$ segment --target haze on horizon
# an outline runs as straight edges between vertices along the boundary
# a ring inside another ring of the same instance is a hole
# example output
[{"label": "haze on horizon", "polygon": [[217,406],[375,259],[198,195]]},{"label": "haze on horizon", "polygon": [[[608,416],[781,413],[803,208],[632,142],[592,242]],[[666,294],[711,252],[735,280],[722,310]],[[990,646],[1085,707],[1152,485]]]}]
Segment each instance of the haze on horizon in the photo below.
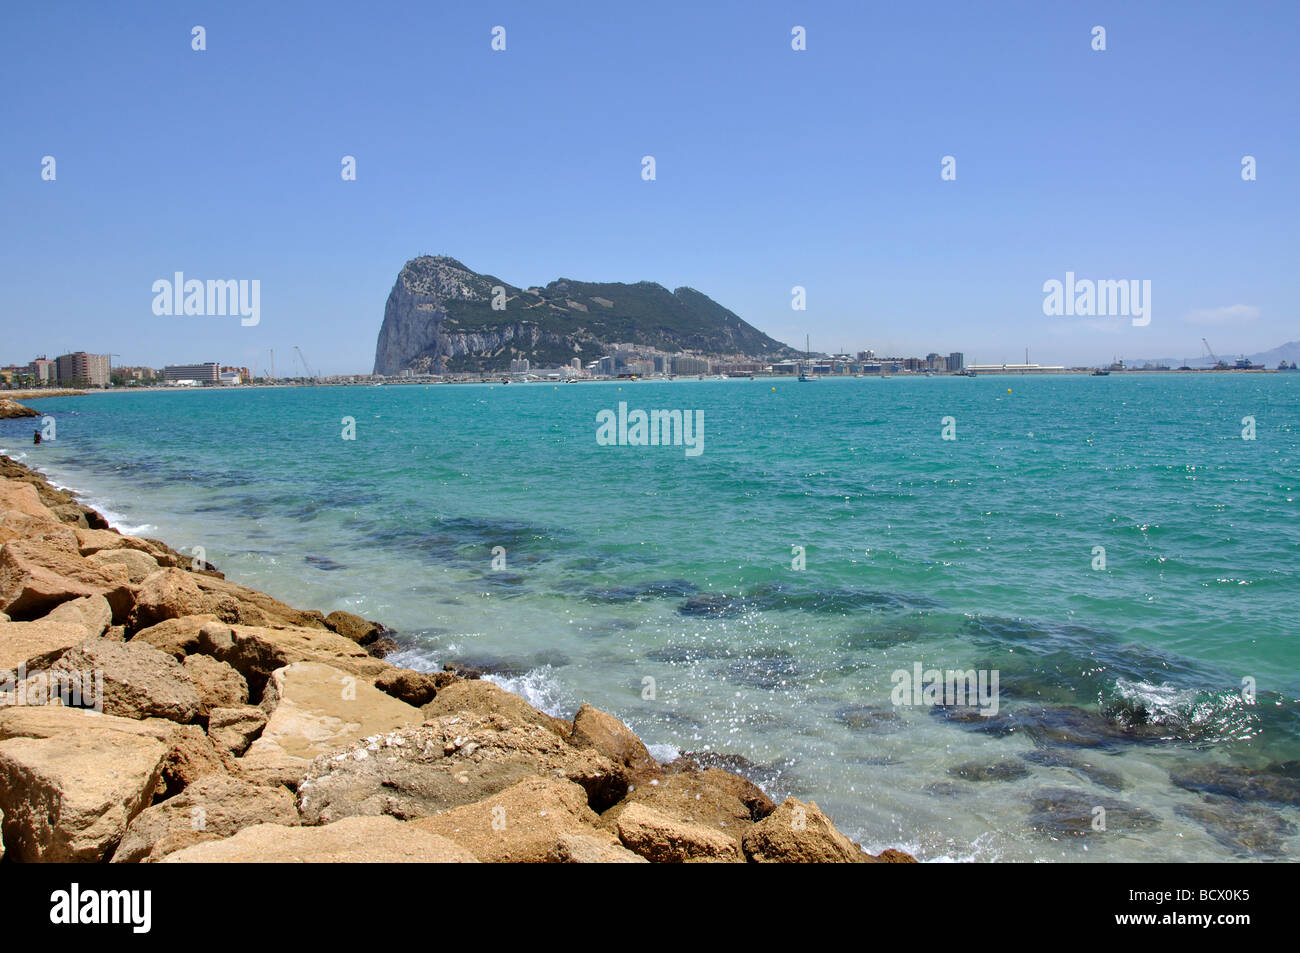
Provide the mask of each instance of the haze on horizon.
[{"label": "haze on horizon", "polygon": [[[690,285],[791,346],[898,354],[962,351],[973,361],[1096,364],[1120,358],[1197,357],[1205,335],[1220,356],[1259,352],[1300,337],[1296,96],[1300,74],[1293,50],[1300,5],[1285,2],[1050,5],[1019,0],[986,8],[957,2],[871,10],[849,3],[658,4],[618,9],[583,1],[556,11],[518,2],[462,11],[409,2],[372,9],[334,2],[269,7],[244,3],[106,7],[87,2],[8,9],[0,39],[0,123],[7,146],[0,154],[2,364],[77,349],[114,354],[114,364],[219,363],[265,367],[270,348],[287,369],[296,344],[321,373],[367,373],[389,290],[406,260],[442,253],[522,287],[563,278]],[[1151,322],[1043,315],[1044,283],[1070,272],[1081,278],[1151,281]],[[178,272],[197,279],[260,279],[262,319],[154,315],[152,283]],[[792,287],[806,288],[807,311],[791,309]],[[356,181],[341,179],[342,157],[356,157]],[[955,157],[956,180],[941,179],[942,157]],[[807,49],[791,49],[793,27],[806,28]],[[1257,179],[1242,180],[1242,157],[1254,156]],[[206,50],[192,50],[193,26],[205,27]],[[496,25],[506,28],[506,50],[490,48]],[[1092,49],[1095,25],[1106,28],[1106,51]],[[644,155],[655,157],[655,181],[641,178]],[[42,178],[43,157],[56,159],[55,181]]]}]

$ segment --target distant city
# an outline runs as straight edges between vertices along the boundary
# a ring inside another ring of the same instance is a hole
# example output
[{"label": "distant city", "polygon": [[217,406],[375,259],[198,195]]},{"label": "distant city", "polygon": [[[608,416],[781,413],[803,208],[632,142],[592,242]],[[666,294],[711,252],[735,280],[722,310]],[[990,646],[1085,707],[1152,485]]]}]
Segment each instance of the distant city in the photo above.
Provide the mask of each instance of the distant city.
[{"label": "distant city", "polygon": [[[295,348],[297,360],[290,373],[275,375],[274,352],[270,352],[269,372],[212,362],[163,366],[111,366],[111,354],[75,352],[54,357],[36,357],[26,364],[0,366],[0,387],[10,390],[52,388],[100,389],[117,388],[256,386],[302,383],[354,384],[506,381],[510,382],[698,378],[740,378],[761,377],[811,379],[826,377],[912,375],[1056,374],[1181,371],[1263,371],[1269,369],[1241,358],[1232,364],[1219,360],[1211,367],[1172,366],[1159,362],[1130,366],[1119,360],[1104,368],[1045,365],[1028,362],[991,364],[967,363],[963,352],[929,353],[924,357],[877,356],[873,350],[836,354],[808,354],[803,358],[764,363],[741,355],[723,356],[665,352],[639,345],[614,345],[606,356],[584,364],[577,358],[564,365],[534,368],[527,358],[510,359],[508,371],[426,374],[407,369],[394,376],[368,374],[322,375],[313,372],[299,349]],[[1281,362],[1276,371],[1296,371],[1296,362]]]}]

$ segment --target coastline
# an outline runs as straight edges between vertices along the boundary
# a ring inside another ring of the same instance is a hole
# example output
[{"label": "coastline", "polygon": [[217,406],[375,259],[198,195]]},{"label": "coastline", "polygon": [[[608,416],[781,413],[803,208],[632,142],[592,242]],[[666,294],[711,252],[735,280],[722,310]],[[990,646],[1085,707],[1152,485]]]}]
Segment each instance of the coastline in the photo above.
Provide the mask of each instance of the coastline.
[{"label": "coastline", "polygon": [[[900,850],[868,855],[811,802],[772,802],[757,785],[705,755],[687,754],[661,765],[618,717],[583,704],[570,719],[553,718],[471,671],[422,672],[393,666],[381,657],[396,647],[382,625],[349,613],[295,609],[153,539],[121,535],[101,515],[22,464],[0,455],[0,826],[5,854],[22,861],[274,861],[278,860],[492,862],[914,862]],[[67,700],[95,705],[102,713],[43,703],[57,683]],[[78,674],[92,690],[68,699],[67,682]]]}]

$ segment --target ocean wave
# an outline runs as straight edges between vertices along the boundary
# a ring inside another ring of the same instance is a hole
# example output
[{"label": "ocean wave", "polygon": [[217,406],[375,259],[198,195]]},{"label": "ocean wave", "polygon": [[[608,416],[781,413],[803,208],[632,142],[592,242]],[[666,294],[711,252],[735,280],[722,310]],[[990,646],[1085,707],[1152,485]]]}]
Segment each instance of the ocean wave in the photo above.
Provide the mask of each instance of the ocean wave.
[{"label": "ocean wave", "polygon": [[1102,713],[1125,731],[1168,739],[1208,743],[1248,739],[1257,733],[1258,720],[1249,703],[1239,693],[1231,691],[1209,691],[1177,687],[1166,682],[1160,684],[1119,678],[1101,700]]},{"label": "ocean wave", "polygon": [[492,682],[505,690],[522,697],[534,707],[553,717],[566,718],[572,715],[573,707],[559,680],[555,677],[551,666],[545,665],[518,676],[495,674],[484,675],[483,680]]}]

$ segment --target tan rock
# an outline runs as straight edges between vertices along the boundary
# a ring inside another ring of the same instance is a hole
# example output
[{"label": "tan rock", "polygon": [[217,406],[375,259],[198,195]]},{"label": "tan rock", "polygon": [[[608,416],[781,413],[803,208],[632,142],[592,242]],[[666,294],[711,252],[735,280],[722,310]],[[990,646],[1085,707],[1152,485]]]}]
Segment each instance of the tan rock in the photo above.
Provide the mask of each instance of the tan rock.
[{"label": "tan rock", "polygon": [[581,834],[561,834],[544,859],[548,863],[649,863],[646,859],[628,850],[619,843],[611,844],[598,837]]},{"label": "tan rock", "polygon": [[149,555],[157,560],[159,553],[158,546],[142,539],[125,535],[111,529],[90,529],[76,528],[74,532],[80,554],[87,557],[96,553],[126,549],[134,550]]},{"label": "tan rock", "polygon": [[132,612],[132,626],[137,629],[147,628],[165,620],[206,613],[208,602],[194,580],[195,576],[176,567],[157,570],[140,584]]},{"label": "tan rock", "polygon": [[207,718],[213,708],[229,708],[245,705],[248,701],[248,687],[244,677],[227,664],[209,656],[198,654],[184,657],[183,669],[198,690],[199,698],[199,718]]},{"label": "tan rock", "polygon": [[15,672],[23,665],[29,672],[46,668],[66,652],[87,639],[85,627],[80,624],[67,622],[50,622],[42,619],[30,622],[0,622],[0,673]]},{"label": "tan rock", "polygon": [[227,625],[223,623],[209,623],[200,629],[200,650],[230,664],[247,679],[251,698],[259,698],[267,680],[273,671],[296,662],[314,662],[321,663],[351,674],[372,679],[390,667],[384,663],[370,657],[354,643],[328,630],[297,627],[283,627],[271,628]]},{"label": "tan rock", "polygon": [[98,595],[93,595],[67,601],[56,607],[43,618],[47,622],[71,622],[83,626],[87,638],[97,638],[103,636],[112,623],[112,609],[105,597]]},{"label": "tan rock", "polygon": [[197,716],[200,701],[198,692],[182,666],[171,657],[147,644],[132,642],[123,644],[99,640],[88,640],[69,650],[50,666],[51,671],[88,672],[103,673],[103,711],[107,714],[133,718],[159,717],[182,723],[190,722]]},{"label": "tan rock", "polygon": [[86,560],[93,565],[120,565],[125,568],[132,583],[141,584],[152,574],[158,571],[160,567],[157,562],[151,555],[132,548],[120,548],[92,553]]},{"label": "tan rock", "polygon": [[102,861],[121,838],[130,820],[149,803],[159,782],[166,746],[153,739],[116,731],[89,731],[81,733],[65,732],[49,738],[11,738],[0,742],[0,809],[4,815],[3,841],[14,859],[22,861]]},{"label": "tan rock", "polygon": [[[750,782],[724,771],[711,769],[704,771],[667,772],[660,778],[638,780],[625,799],[602,816],[602,824],[614,830],[622,813],[633,803],[639,803],[677,821],[708,828],[728,836],[740,847],[743,835],[755,821],[776,808],[765,795]],[[761,801],[749,802],[755,794]]]},{"label": "tan rock", "polygon": [[335,632],[363,646],[375,641],[386,632],[386,628],[381,624],[367,620],[353,613],[340,610],[329,613],[324,619],[325,624]]},{"label": "tan rock", "polygon": [[835,828],[834,824],[820,811],[815,802],[803,803],[790,796],[772,814],[749,829],[743,837],[744,852],[750,861],[772,863],[862,863],[876,860]]},{"label": "tan rock", "polygon": [[375,678],[374,683],[376,688],[411,705],[419,707],[427,704],[435,698],[438,690],[457,681],[455,676],[445,672],[429,673],[403,668],[390,667]]},{"label": "tan rock", "polygon": [[488,681],[474,679],[457,681],[439,690],[435,699],[420,708],[426,718],[433,720],[452,715],[473,715],[484,716],[499,714],[511,722],[540,725],[559,735],[564,735],[563,726],[555,719],[535,708],[519,696],[509,692]]},{"label": "tan rock", "polygon": [[200,630],[205,624],[218,622],[217,616],[210,614],[200,614],[169,619],[138,631],[132,636],[131,641],[149,644],[179,660],[183,660],[185,656],[200,650]]},{"label": "tan rock", "polygon": [[386,814],[407,819],[426,816],[489,798],[520,780],[532,777],[565,778],[583,787],[592,810],[601,811],[618,802],[627,792],[627,780],[620,767],[592,750],[574,748],[547,727],[511,721],[501,714],[481,715],[452,715],[415,727],[369,737],[328,757],[317,758],[298,786],[299,809],[307,823],[325,823],[350,815]]},{"label": "tan rock", "polygon": [[265,824],[243,829],[232,837],[183,849],[164,858],[163,863],[390,863],[473,863],[477,859],[460,847],[442,837],[426,833],[389,817],[351,817],[320,827],[293,827]]},{"label": "tan rock", "polygon": [[253,741],[260,735],[268,720],[264,711],[258,706],[241,705],[236,707],[214,708],[209,714],[208,735],[218,751],[225,751],[234,757],[244,754]]},{"label": "tan rock", "polygon": [[590,747],[616,762],[628,768],[633,778],[644,776],[657,776],[662,773],[660,767],[637,736],[620,719],[584,703],[575,716],[569,742],[579,747]]},{"label": "tan rock", "polygon": [[174,797],[145,809],[131,821],[113,857],[113,862],[156,862],[166,855],[198,843],[226,838],[245,828],[263,823],[296,826],[299,822],[292,794],[284,788],[261,787],[225,774],[212,774],[198,780]]},{"label": "tan rock", "polygon": [[46,536],[75,540],[74,531],[58,522],[51,512],[41,517],[35,516],[16,510],[0,510],[0,544],[19,539],[31,539]]},{"label": "tan rock", "polygon": [[744,857],[735,838],[718,830],[701,825],[688,823],[671,817],[635,801],[622,810],[617,821],[618,835],[625,847],[653,862],[744,862]]},{"label": "tan rock", "polygon": [[193,580],[207,596],[229,596],[239,607],[240,614],[239,624],[262,626],[288,626],[329,631],[320,612],[298,610],[262,592],[230,582],[219,576],[206,573],[193,573]]},{"label": "tan rock", "polygon": [[13,511],[44,520],[53,518],[51,512],[43,504],[34,486],[30,484],[0,480],[0,511]]},{"label": "tan rock", "polygon": [[485,800],[451,809],[436,815],[411,821],[411,826],[452,840],[472,853],[483,863],[515,862],[532,863],[545,862],[563,835],[581,835],[604,848],[621,846],[610,833],[596,827],[599,817],[588,807],[586,791],[570,781],[555,778],[531,777],[519,781]]},{"label": "tan rock", "polygon": [[315,758],[352,744],[362,738],[419,723],[422,719],[419,710],[385,694],[355,675],[317,662],[295,662],[274,672],[267,688],[263,708],[274,706],[265,728],[241,760],[241,769],[254,769],[254,777],[284,778],[287,772],[302,776]]},{"label": "tan rock", "polygon": [[234,768],[233,760],[218,750],[199,725],[177,725],[169,740],[169,750],[164,760],[162,776],[163,796],[170,797],[209,775],[227,773]]},{"label": "tan rock", "polygon": [[126,570],[119,566],[94,566],[76,551],[75,547],[58,538],[12,540],[0,548],[0,609],[13,617],[30,618],[42,615],[66,600],[93,595],[103,595],[112,607],[115,618],[124,617],[131,604],[132,588]]}]

